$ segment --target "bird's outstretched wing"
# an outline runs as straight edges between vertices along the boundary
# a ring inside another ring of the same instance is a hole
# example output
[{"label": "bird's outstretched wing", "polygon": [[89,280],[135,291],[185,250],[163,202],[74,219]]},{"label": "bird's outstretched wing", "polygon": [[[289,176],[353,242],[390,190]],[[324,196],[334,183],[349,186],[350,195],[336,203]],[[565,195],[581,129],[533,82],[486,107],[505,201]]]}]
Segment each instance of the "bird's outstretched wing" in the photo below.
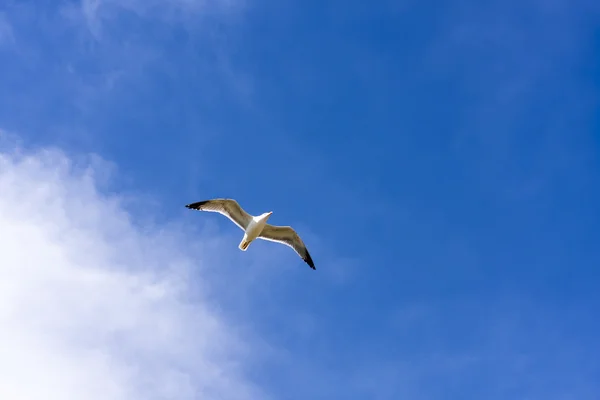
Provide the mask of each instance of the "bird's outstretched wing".
[{"label": "bird's outstretched wing", "polygon": [[296,232],[289,226],[275,226],[266,224],[259,236],[260,239],[281,243],[291,247],[312,269],[316,269],[312,258],[302,240]]},{"label": "bird's outstretched wing", "polygon": [[236,201],[232,199],[213,199],[211,200],[202,201],[186,205],[187,208],[197,210],[212,212],[217,212],[227,217],[239,227],[245,231],[252,218],[248,213],[244,211]]}]

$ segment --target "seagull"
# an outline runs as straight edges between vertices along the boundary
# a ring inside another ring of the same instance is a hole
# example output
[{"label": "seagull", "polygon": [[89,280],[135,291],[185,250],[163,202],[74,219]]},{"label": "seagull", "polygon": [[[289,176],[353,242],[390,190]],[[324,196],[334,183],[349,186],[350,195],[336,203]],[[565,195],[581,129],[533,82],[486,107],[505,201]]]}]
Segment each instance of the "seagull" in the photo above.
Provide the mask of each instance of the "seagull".
[{"label": "seagull", "polygon": [[251,243],[257,238],[278,243],[284,244],[290,247],[314,270],[316,269],[312,259],[302,240],[296,232],[289,226],[275,226],[266,223],[273,212],[267,212],[257,216],[252,216],[242,209],[236,200],[223,198],[214,199],[196,202],[186,205],[187,208],[201,211],[214,212],[220,213],[228,218],[240,228],[245,231],[243,238],[238,247],[241,251],[246,251]]}]

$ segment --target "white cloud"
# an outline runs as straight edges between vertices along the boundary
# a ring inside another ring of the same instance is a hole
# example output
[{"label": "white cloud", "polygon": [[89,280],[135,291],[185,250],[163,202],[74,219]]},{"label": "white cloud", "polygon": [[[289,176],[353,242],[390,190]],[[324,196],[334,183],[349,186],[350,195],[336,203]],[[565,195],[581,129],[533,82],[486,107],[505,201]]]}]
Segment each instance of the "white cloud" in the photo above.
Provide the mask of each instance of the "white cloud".
[{"label": "white cloud", "polygon": [[191,274],[198,270],[197,260],[188,248],[191,243],[171,228],[137,226],[122,205],[122,198],[101,194],[95,180],[97,173],[102,180],[106,172],[100,162],[78,166],[58,150],[42,150],[35,152],[0,152],[0,274],[0,398],[13,400],[146,399],[245,399],[265,397],[243,375],[242,365],[249,360],[248,348],[236,339],[235,328],[210,305],[204,294],[190,291]]},{"label": "white cloud", "polygon": [[144,18],[153,18],[184,22],[190,17],[198,23],[197,16],[217,14],[221,16],[228,14],[230,15],[243,6],[243,0],[218,0],[214,1],[200,0],[81,0],[77,6],[69,5],[64,9],[68,15],[77,18],[82,17],[91,33],[98,41],[102,36],[102,27],[104,23],[113,19],[124,10]]}]

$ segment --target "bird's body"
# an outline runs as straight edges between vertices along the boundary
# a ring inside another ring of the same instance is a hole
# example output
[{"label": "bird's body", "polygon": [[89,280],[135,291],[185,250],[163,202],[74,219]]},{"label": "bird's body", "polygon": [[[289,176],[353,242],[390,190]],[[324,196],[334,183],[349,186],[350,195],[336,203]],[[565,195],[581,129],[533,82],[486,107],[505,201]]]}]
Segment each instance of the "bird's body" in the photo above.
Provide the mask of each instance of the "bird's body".
[{"label": "bird's body", "polygon": [[231,199],[213,199],[199,202],[186,205],[187,208],[204,211],[217,212],[227,217],[244,231],[244,236],[238,247],[241,251],[246,251],[251,243],[258,238],[265,240],[277,242],[291,247],[312,269],[316,269],[312,259],[302,240],[292,228],[288,226],[275,226],[267,224],[268,219],[272,214],[272,212],[264,213],[258,216],[252,216],[245,212],[235,200]]},{"label": "bird's body", "polygon": [[245,230],[244,236],[242,240],[239,245],[239,247],[242,251],[246,251],[251,242],[257,238],[262,232],[267,223],[268,218],[270,217],[271,213],[266,213],[259,216],[253,216]]}]

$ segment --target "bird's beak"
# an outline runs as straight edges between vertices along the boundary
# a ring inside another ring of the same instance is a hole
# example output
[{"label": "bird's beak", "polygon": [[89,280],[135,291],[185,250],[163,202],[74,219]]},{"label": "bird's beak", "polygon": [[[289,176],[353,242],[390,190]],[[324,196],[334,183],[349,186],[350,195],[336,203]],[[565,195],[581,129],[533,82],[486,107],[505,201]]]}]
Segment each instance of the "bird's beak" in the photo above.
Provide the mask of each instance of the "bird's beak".
[{"label": "bird's beak", "polygon": [[269,217],[273,212],[272,211],[268,213]]}]

